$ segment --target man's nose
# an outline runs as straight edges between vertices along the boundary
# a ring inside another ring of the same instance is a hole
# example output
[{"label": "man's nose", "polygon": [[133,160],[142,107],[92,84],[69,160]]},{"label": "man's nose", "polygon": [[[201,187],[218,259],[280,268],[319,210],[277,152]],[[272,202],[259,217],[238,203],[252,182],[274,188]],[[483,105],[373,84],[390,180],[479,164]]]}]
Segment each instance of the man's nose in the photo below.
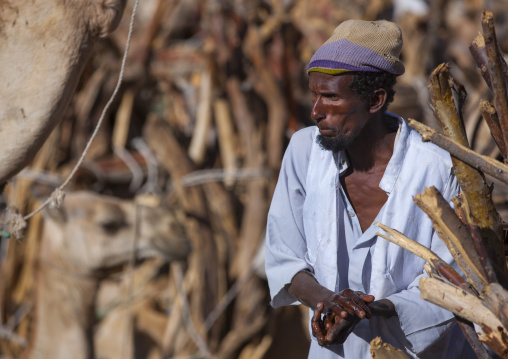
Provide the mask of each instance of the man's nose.
[{"label": "man's nose", "polygon": [[311,118],[318,123],[323,119],[324,119],[324,117],[322,109],[322,100],[321,96],[316,96],[315,100],[314,98],[311,114]]}]

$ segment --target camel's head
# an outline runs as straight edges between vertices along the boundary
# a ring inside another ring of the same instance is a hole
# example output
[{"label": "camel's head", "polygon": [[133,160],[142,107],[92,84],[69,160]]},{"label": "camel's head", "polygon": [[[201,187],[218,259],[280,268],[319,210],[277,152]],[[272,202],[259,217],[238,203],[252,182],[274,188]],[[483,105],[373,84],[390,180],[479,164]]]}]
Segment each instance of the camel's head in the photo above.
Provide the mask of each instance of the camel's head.
[{"label": "camel's head", "polygon": [[143,259],[151,257],[161,257],[169,261],[185,259],[190,250],[190,245],[185,235],[185,231],[173,211],[159,207],[148,206],[137,204],[132,200],[123,200],[90,192],[75,192],[67,195],[61,209],[46,209],[41,259],[48,261],[57,260],[59,265],[64,265],[70,269],[84,273],[89,273],[118,266],[129,262],[133,254],[133,250],[136,259]]}]

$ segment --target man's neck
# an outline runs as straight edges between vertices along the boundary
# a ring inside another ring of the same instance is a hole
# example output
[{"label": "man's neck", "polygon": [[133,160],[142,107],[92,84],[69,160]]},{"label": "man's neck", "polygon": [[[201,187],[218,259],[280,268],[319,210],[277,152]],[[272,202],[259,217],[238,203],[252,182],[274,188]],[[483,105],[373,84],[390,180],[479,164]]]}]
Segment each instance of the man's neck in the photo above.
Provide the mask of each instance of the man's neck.
[{"label": "man's neck", "polygon": [[379,166],[383,166],[383,172],[393,153],[394,145],[397,129],[397,120],[389,115],[381,114],[375,117],[365,126],[360,134],[350,146],[346,150],[353,171],[368,172],[374,170],[379,170]]}]

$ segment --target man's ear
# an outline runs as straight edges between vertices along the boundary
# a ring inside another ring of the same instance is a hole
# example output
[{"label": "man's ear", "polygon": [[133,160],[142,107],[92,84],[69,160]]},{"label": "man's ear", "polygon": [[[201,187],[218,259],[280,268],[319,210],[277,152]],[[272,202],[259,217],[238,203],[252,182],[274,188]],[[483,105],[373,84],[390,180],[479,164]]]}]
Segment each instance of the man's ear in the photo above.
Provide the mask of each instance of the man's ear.
[{"label": "man's ear", "polygon": [[375,113],[381,110],[385,104],[387,99],[387,94],[385,90],[386,89],[380,88],[373,92],[370,98],[369,108],[369,112],[371,113]]}]

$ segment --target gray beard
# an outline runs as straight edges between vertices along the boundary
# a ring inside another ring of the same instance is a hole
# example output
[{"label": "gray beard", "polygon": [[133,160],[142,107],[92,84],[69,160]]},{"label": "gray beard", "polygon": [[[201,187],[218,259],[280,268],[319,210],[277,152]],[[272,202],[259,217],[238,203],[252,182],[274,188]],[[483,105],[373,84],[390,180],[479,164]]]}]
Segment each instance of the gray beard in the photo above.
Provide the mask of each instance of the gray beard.
[{"label": "gray beard", "polygon": [[358,136],[354,135],[346,136],[341,136],[333,138],[329,138],[325,137],[320,134],[316,138],[316,143],[318,143],[323,150],[333,151],[331,152],[337,153],[346,149],[354,140]]}]

